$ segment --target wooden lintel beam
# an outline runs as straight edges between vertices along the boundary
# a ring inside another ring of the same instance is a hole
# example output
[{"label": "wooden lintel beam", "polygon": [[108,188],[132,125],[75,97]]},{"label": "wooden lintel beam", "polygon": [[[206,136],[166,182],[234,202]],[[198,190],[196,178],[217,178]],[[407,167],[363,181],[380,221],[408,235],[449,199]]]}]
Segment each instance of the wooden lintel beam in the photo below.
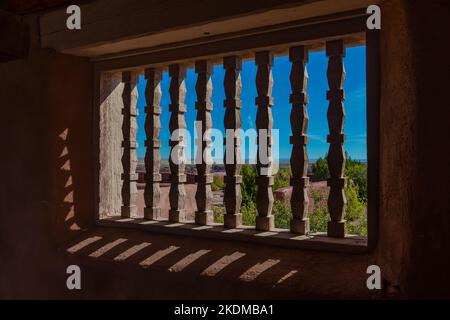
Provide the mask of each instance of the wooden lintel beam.
[{"label": "wooden lintel beam", "polygon": [[326,15],[336,14],[355,10],[364,9],[370,4],[379,0],[274,0],[261,1],[257,0],[226,0],[206,1],[194,0],[190,1],[180,0],[154,1],[130,0],[97,0],[80,5],[81,11],[81,30],[69,30],[66,26],[66,20],[69,16],[64,8],[43,14],[40,18],[41,47],[46,48],[51,48],[63,53],[80,56],[97,57],[133,50],[137,50],[184,41],[218,36],[232,32],[237,32]]}]

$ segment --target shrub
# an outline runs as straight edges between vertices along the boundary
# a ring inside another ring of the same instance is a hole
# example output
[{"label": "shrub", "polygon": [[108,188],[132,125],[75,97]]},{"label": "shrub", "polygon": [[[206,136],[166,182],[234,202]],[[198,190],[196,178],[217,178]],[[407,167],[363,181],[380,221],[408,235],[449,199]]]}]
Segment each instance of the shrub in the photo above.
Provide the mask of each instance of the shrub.
[{"label": "shrub", "polygon": [[356,220],[360,218],[365,214],[366,206],[364,202],[360,201],[358,194],[358,186],[351,181],[350,181],[345,189],[345,193],[347,200],[347,206],[345,220]]},{"label": "shrub", "polygon": [[213,181],[211,185],[212,192],[213,191],[219,191],[224,189],[224,182],[223,178],[217,176],[213,176]]},{"label": "shrub", "polygon": [[243,206],[241,207],[242,219],[243,226],[244,225],[251,226],[254,226],[256,222],[257,210],[256,205],[254,202],[250,202]]},{"label": "shrub", "polygon": [[[358,161],[352,159],[346,152],[345,175],[347,177],[358,187],[358,196],[360,201],[367,202],[367,165]],[[321,180],[325,180],[329,178],[329,174],[328,165],[326,159],[327,153],[324,158],[320,157],[311,167],[312,171],[317,179]]]},{"label": "shrub", "polygon": [[273,205],[273,212],[272,212],[275,217],[275,227],[289,229],[291,217],[291,209],[288,203],[284,201],[275,201]]},{"label": "shrub", "polygon": [[214,222],[219,223],[224,223],[224,215],[226,212],[224,207],[216,206],[215,206],[212,208],[214,217]]},{"label": "shrub", "polygon": [[358,197],[361,202],[367,202],[367,165],[358,161],[353,160],[349,157],[346,163],[345,174],[357,188]]},{"label": "shrub", "polygon": [[329,215],[328,211],[326,207],[316,207],[309,217],[310,221],[310,231],[313,232],[326,232],[327,230],[327,224],[329,220]]},{"label": "shrub", "polygon": [[347,221],[346,228],[347,226],[347,233],[351,234],[355,234],[363,236],[367,236],[367,222],[366,203],[360,200],[359,196],[358,187],[353,181],[350,181],[345,189],[345,192],[347,200],[347,206],[345,218]]},{"label": "shrub", "polygon": [[[252,226],[254,227],[257,214],[257,209],[255,203],[252,202],[245,206],[241,206],[242,220],[243,225]],[[224,223],[224,216],[226,213],[226,209],[223,207],[218,206],[214,206],[213,209],[214,218],[214,222],[219,223]]]},{"label": "shrub", "polygon": [[274,191],[280,188],[289,186],[290,184],[290,179],[292,175],[291,168],[289,165],[288,167],[284,168],[280,168],[279,170],[274,177],[274,186],[273,184],[272,188]]},{"label": "shrub", "polygon": [[[346,233],[367,236],[366,196],[367,192],[366,165],[348,158],[346,166],[346,173],[349,178],[345,191],[347,202],[347,208],[345,218],[347,220],[346,229]],[[250,165],[243,165],[241,172],[243,179],[241,186],[242,196],[243,199],[241,209],[243,224],[245,225],[254,226],[257,214],[256,201],[257,184],[256,183],[257,172],[255,167]],[[327,232],[327,222],[330,220],[327,205],[328,191],[311,189],[310,196],[314,201],[314,209],[309,215],[311,232]],[[291,209],[289,203],[282,201],[275,201],[273,207],[273,212],[276,227],[288,229],[291,217]],[[289,180],[291,173],[290,167],[279,171],[275,179],[274,190],[284,186],[289,185]],[[325,159],[319,158],[313,166],[313,172],[325,180],[328,176],[328,167]],[[221,207],[213,207],[214,222],[223,223],[225,208]],[[215,183],[220,186],[220,182]]]},{"label": "shrub", "polygon": [[[347,221],[347,233],[356,235],[367,236],[367,226],[366,203],[360,200],[358,196],[358,188],[351,180],[345,189],[345,192],[347,200],[347,206],[345,218]],[[311,197],[314,201],[314,209],[312,213],[310,213],[310,226],[311,232],[326,232],[327,228],[327,222],[330,220],[327,205],[328,192],[321,192],[317,190],[311,190]]]},{"label": "shrub", "polygon": [[348,221],[346,225],[347,228],[346,231],[349,234],[351,234],[363,236],[367,236],[367,215],[363,214],[358,220],[354,221]]}]

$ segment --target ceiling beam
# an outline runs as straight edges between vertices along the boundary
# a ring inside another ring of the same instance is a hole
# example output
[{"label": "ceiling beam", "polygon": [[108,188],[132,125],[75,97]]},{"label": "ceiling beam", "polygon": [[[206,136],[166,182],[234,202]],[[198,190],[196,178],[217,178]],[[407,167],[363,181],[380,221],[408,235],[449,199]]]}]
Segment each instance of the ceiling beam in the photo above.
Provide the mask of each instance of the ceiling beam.
[{"label": "ceiling beam", "polygon": [[189,1],[181,0],[126,0],[98,0],[81,6],[81,30],[67,30],[66,25],[67,13],[63,10],[58,10],[42,15],[40,19],[41,43],[43,48],[51,48],[63,53],[91,57],[98,57],[133,50],[138,50],[188,40],[205,38],[232,32],[237,32],[248,29],[264,27],[292,21],[364,8],[375,1],[373,0],[223,0],[212,1],[196,0]]}]

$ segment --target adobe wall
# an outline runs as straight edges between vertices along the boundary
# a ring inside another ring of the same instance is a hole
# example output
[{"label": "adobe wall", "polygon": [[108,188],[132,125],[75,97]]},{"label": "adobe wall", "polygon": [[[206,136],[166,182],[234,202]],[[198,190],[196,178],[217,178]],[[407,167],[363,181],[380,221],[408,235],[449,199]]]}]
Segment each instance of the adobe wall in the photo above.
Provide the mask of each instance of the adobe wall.
[{"label": "adobe wall", "polygon": [[413,63],[416,67],[413,87],[417,95],[417,120],[414,125],[415,144],[413,157],[416,159],[413,186],[412,209],[408,218],[411,232],[411,252],[409,262],[411,269],[406,279],[408,292],[415,297],[450,297],[450,190],[449,186],[450,176],[450,162],[449,133],[450,124],[449,91],[449,76],[450,68],[448,32],[450,28],[450,2],[441,0],[439,1],[412,1],[409,9],[411,14],[412,37],[414,41],[414,51]]},{"label": "adobe wall", "polygon": [[382,66],[381,137],[380,163],[381,177],[380,240],[377,253],[391,291],[400,293],[406,297],[450,297],[448,270],[450,270],[450,200],[448,190],[450,155],[448,148],[448,130],[450,123],[449,110],[446,106],[449,61],[447,57],[448,43],[441,40],[442,32],[450,29],[449,17],[450,5],[445,1],[384,1],[382,11]]},{"label": "adobe wall", "polygon": [[380,187],[379,232],[375,263],[381,267],[385,280],[384,286],[389,295],[405,294],[404,289],[404,278],[408,270],[410,231],[408,223],[412,205],[411,199],[415,166],[415,136],[413,132],[416,120],[416,93],[414,89],[414,68],[412,59],[414,53],[406,1],[391,0],[382,3],[381,53],[381,95],[380,118]]},{"label": "adobe wall", "polygon": [[2,108],[1,125],[1,152],[2,182],[0,186],[1,203],[0,226],[0,296],[11,298],[29,292],[41,296],[47,285],[37,285],[51,281],[53,271],[50,267],[58,253],[58,243],[90,225],[92,221],[93,189],[92,168],[92,117],[91,113],[92,95],[92,66],[87,60],[38,49],[37,28],[37,20],[30,17],[32,45],[28,58],[0,64],[0,77],[1,81],[0,98]]},{"label": "adobe wall", "polygon": [[[336,285],[353,276],[347,272],[364,271],[368,264],[380,264],[385,280],[384,297],[416,297],[448,294],[446,272],[450,266],[444,252],[449,252],[450,216],[450,199],[448,192],[450,153],[446,149],[450,116],[445,103],[448,63],[446,44],[440,37],[448,27],[448,5],[444,2],[385,0],[382,6],[382,82],[380,142],[380,225],[378,246],[373,254],[353,258],[326,253],[295,252],[295,256],[314,262],[317,273],[307,292],[315,296],[356,297],[364,290],[362,280],[356,288]],[[0,64],[2,117],[1,122],[3,182],[0,186],[1,203],[0,222],[0,296],[9,298],[24,297],[71,297],[60,283],[65,283],[64,269],[68,261],[64,254],[66,241],[77,237],[93,224],[94,190],[92,152],[92,66],[87,60],[38,49],[37,45],[36,20],[30,16],[33,43],[29,58]],[[147,277],[157,280],[152,290],[138,280],[142,273],[129,271],[130,267],[109,263],[86,262],[74,256],[69,261],[85,265],[99,280],[86,288],[81,297],[90,298],[133,296],[137,289],[141,297],[156,298],[155,287],[166,288],[170,282],[172,295],[165,289],[166,297],[195,297],[212,296],[222,288],[220,283],[210,287],[204,282],[201,292],[196,292],[194,283],[177,289],[177,280],[158,270],[146,270]],[[333,264],[336,282],[330,284],[326,274],[329,269],[318,272],[328,262]],[[220,292],[222,296],[244,296],[230,284]],[[277,249],[278,253],[287,259],[293,254],[292,250]],[[297,291],[308,277],[299,279]],[[127,274],[127,282],[120,278],[121,272]],[[244,297],[253,297],[250,289]]]}]

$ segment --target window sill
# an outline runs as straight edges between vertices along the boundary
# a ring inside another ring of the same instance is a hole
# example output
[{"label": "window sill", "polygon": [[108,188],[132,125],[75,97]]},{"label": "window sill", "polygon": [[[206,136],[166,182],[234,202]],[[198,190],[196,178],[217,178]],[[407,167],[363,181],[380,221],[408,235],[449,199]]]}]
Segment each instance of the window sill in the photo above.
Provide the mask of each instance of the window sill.
[{"label": "window sill", "polygon": [[98,226],[109,227],[117,227],[137,229],[158,233],[197,237],[248,242],[282,247],[326,251],[353,253],[363,253],[368,252],[367,238],[353,235],[347,235],[344,239],[326,237],[326,233],[314,233],[307,235],[297,235],[292,233],[285,229],[275,229],[272,231],[256,231],[253,227],[245,226],[239,228],[231,229],[224,228],[221,224],[217,223],[209,226],[201,226],[192,222],[178,223],[140,219],[113,217],[98,220]]}]

